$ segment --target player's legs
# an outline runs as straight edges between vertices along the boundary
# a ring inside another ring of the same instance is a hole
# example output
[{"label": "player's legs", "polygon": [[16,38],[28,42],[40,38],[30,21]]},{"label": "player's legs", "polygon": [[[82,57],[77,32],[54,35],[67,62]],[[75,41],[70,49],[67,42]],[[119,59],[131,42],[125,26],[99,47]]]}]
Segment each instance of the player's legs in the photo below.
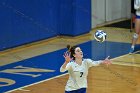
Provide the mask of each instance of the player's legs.
[{"label": "player's legs", "polygon": [[131,48],[129,52],[130,53],[132,53],[134,51],[135,45],[139,36],[140,32],[140,16],[136,16],[135,25],[135,33],[133,35],[132,43]]},{"label": "player's legs", "polygon": [[130,31],[132,32],[132,31],[134,27],[135,19],[136,16],[133,12],[131,15],[131,27]]}]

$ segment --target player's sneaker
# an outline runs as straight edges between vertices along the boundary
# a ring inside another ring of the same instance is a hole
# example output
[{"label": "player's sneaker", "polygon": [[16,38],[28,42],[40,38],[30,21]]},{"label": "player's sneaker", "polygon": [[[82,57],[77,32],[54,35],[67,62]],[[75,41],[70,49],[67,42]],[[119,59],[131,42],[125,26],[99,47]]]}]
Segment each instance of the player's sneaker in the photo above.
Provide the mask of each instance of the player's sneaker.
[{"label": "player's sneaker", "polygon": [[130,48],[129,54],[132,54],[134,52],[134,48]]}]

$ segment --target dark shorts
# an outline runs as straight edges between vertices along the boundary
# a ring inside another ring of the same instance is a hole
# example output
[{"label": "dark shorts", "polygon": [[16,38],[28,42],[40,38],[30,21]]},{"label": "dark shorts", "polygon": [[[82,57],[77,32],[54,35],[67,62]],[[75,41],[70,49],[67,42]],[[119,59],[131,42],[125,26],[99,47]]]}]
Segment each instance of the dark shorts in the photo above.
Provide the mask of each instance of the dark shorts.
[{"label": "dark shorts", "polygon": [[86,88],[81,88],[81,89],[70,91],[65,91],[65,93],[86,93]]},{"label": "dark shorts", "polygon": [[136,15],[136,19],[140,19],[140,16]]}]

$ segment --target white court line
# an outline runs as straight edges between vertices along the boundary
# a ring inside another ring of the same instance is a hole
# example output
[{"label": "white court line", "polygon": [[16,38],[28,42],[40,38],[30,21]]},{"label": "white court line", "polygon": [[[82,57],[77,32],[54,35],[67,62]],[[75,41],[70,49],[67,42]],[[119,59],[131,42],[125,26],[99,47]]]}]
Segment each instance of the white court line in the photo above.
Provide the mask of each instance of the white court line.
[{"label": "white court line", "polygon": [[[15,89],[5,92],[5,93],[9,93],[16,90],[29,91],[31,90],[22,89],[36,84],[37,84],[48,81],[49,80],[50,80],[63,76],[69,74],[67,73],[60,75],[47,79],[34,83],[28,85]],[[112,60],[122,57],[127,56],[125,55],[129,55],[131,54],[126,54],[124,55],[110,59]],[[113,63],[111,64],[121,65],[125,65],[129,66],[128,64],[121,64]],[[140,52],[140,51],[136,51],[134,54],[138,52]],[[131,66],[135,66],[136,65],[131,65]],[[132,53],[131,55],[133,55]]]},{"label": "white court line", "polygon": [[29,90],[20,88],[20,89],[17,90],[26,91],[31,91]]},{"label": "white court line", "polygon": [[127,55],[132,55],[137,53],[140,52],[140,51],[137,51],[132,54],[127,54],[117,57],[110,59],[112,60],[122,57],[126,56]]},{"label": "white court line", "polygon": [[[117,65],[130,66],[140,67],[140,65],[129,63],[122,62],[124,63],[122,63],[118,62],[120,63],[114,62],[116,63],[111,63]],[[140,51],[137,51],[132,54],[127,54],[117,57],[110,59],[113,61],[115,59],[117,59],[128,55],[133,55],[139,52],[140,52]],[[118,60],[116,60],[116,61],[117,61]]]},{"label": "white court line", "polygon": [[47,79],[34,83],[28,85],[18,88],[5,92],[3,93],[8,93],[12,92],[16,90],[29,91],[31,90],[22,89],[36,84],[37,84],[50,80],[63,76],[69,74],[67,73],[64,74],[60,75]]}]

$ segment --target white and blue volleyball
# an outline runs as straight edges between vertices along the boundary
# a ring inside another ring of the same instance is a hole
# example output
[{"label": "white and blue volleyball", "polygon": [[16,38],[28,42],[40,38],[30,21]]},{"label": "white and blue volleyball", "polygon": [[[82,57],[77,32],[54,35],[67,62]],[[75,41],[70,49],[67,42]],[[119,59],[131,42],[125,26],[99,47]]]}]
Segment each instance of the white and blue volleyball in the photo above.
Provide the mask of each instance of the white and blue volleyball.
[{"label": "white and blue volleyball", "polygon": [[99,42],[104,42],[106,40],[106,36],[107,36],[106,32],[105,32],[102,30],[97,30],[94,35],[95,40]]}]

